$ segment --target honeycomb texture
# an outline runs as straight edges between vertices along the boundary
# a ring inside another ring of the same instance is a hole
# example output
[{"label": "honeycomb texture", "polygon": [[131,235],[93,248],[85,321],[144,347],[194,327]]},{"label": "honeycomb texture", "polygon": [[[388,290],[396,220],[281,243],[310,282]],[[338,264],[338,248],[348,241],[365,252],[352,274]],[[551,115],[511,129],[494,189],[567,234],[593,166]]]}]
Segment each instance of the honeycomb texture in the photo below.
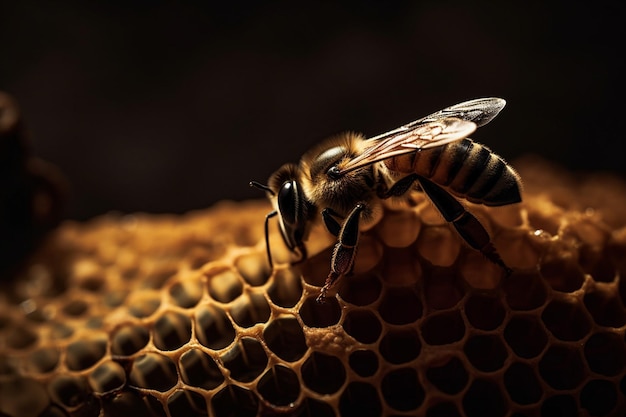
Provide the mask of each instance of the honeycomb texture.
[{"label": "honeycomb texture", "polygon": [[271,272],[264,254],[263,219],[269,208],[268,202],[222,203],[210,209],[181,216],[108,215],[86,223],[64,223],[47,241],[12,286],[4,289],[0,301],[0,417],[96,416],[426,416],[503,417],[540,416],[622,416],[626,414],[626,311],[623,303],[626,296],[626,186],[609,177],[572,178],[542,163],[528,160],[518,165],[525,182],[524,204],[494,209],[468,205],[490,232],[504,261],[515,270],[510,277],[467,247],[418,192],[409,204],[390,203],[380,221],[362,235],[354,275],[342,279],[324,304],[314,302],[329,270],[329,237],[317,227],[312,232],[309,247],[312,256],[305,262],[291,266],[274,222],[270,233],[276,266]]}]

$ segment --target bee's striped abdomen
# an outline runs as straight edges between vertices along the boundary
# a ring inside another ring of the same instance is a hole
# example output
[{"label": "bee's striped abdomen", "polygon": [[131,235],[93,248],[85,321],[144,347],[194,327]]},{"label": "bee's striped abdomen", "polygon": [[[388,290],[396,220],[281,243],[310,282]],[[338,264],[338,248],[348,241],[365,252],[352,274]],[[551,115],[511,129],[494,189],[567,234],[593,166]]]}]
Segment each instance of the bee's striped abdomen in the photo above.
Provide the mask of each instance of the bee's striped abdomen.
[{"label": "bee's striped abdomen", "polygon": [[427,178],[444,187],[453,193],[470,201],[491,206],[498,206],[521,202],[519,175],[500,157],[486,147],[467,138],[443,146],[399,156],[386,161],[387,167],[393,171],[407,173],[414,173]]}]

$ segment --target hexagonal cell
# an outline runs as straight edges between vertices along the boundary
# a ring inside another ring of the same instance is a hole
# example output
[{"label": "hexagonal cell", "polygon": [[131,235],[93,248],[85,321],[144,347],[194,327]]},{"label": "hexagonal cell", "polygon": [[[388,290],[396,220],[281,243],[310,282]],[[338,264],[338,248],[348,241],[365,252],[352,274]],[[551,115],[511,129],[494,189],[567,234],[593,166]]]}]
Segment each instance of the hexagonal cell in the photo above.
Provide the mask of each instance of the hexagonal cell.
[{"label": "hexagonal cell", "polygon": [[105,283],[105,278],[101,270],[94,273],[79,279],[78,285],[80,288],[90,292],[97,293],[101,292]]},{"label": "hexagonal cell", "polygon": [[174,305],[184,308],[192,308],[199,302],[203,295],[203,286],[199,279],[195,278],[189,278],[176,282],[169,288],[168,292],[171,300]]},{"label": "hexagonal cell", "polygon": [[234,385],[227,385],[211,398],[211,406],[216,417],[255,417],[259,406],[257,396],[247,389]]},{"label": "hexagonal cell", "polygon": [[128,356],[137,352],[146,346],[150,338],[148,330],[144,326],[127,323],[121,326],[111,333],[111,352],[113,355]]},{"label": "hexagonal cell", "polygon": [[251,327],[258,323],[264,323],[268,321],[271,313],[270,307],[265,298],[262,294],[244,294],[230,305],[230,314],[236,324],[242,327]]},{"label": "hexagonal cell", "polygon": [[430,345],[443,345],[453,343],[462,339],[465,333],[465,326],[461,314],[457,309],[449,311],[433,314],[426,317],[423,322],[421,328],[421,333],[425,342]]},{"label": "hexagonal cell", "polygon": [[542,357],[539,363],[539,372],[543,380],[548,383],[551,387],[562,390],[575,388],[581,383],[585,376],[586,371],[584,361],[577,346],[559,345],[551,345]]},{"label": "hexagonal cell", "polygon": [[25,361],[25,370],[39,374],[47,373],[53,371],[59,363],[60,353],[58,349],[54,347],[43,347],[32,352],[28,357],[27,361]]},{"label": "hexagonal cell", "polygon": [[[580,397],[581,406],[588,411],[590,416],[607,416],[611,415],[618,402],[618,396],[615,385],[612,381],[598,379],[594,379],[586,383],[581,392]],[[616,409],[615,411],[619,413]]]},{"label": "hexagonal cell", "polygon": [[68,368],[75,371],[87,369],[96,363],[105,355],[107,346],[107,340],[103,337],[96,338],[84,340],[79,340],[68,345],[66,349],[66,363]]},{"label": "hexagonal cell", "polygon": [[102,294],[102,300],[104,306],[112,309],[123,305],[128,295],[128,291],[121,289],[112,289]]},{"label": "hexagonal cell", "polygon": [[[58,322],[54,322],[50,324],[50,335],[51,339],[56,340],[61,340],[66,339],[70,337],[74,334],[74,329],[68,325],[63,323]],[[11,345],[7,338],[7,343],[10,347]]]},{"label": "hexagonal cell", "polygon": [[198,393],[188,390],[176,390],[167,398],[167,407],[171,416],[174,417],[199,417],[208,415],[207,405],[203,396]]},{"label": "hexagonal cell", "polygon": [[424,295],[427,305],[433,309],[440,310],[448,309],[454,307],[463,298],[465,291],[465,284],[458,274],[456,268],[431,267],[424,277]]},{"label": "hexagonal cell", "polygon": [[126,374],[124,368],[118,363],[111,361],[107,361],[96,367],[88,376],[88,381],[92,390],[99,395],[104,395],[122,389],[126,382]]},{"label": "hexagonal cell", "polygon": [[6,345],[10,348],[17,350],[25,350],[32,346],[39,340],[38,335],[34,332],[30,330],[28,326],[16,323],[7,329],[9,330],[5,333],[6,341]]},{"label": "hexagonal cell", "polygon": [[61,310],[64,315],[71,317],[80,317],[84,315],[88,310],[89,306],[86,300],[77,299],[69,301],[63,306]]},{"label": "hexagonal cell", "polygon": [[412,368],[400,368],[387,373],[383,379],[381,385],[381,392],[386,403],[391,407],[399,411],[408,411],[415,410],[423,403],[425,396],[425,392],[418,379],[417,371]]},{"label": "hexagonal cell", "polygon": [[541,276],[534,272],[519,271],[515,271],[502,282],[502,287],[505,293],[505,300],[512,310],[521,310],[526,311],[535,309],[542,306],[546,302],[547,296],[547,290]]},{"label": "hexagonal cell", "polygon": [[268,361],[267,355],[260,342],[253,338],[249,337],[244,337],[229,350],[220,357],[224,367],[230,370],[231,376],[235,380],[243,382],[249,382],[254,380],[264,371]]},{"label": "hexagonal cell", "polygon": [[207,390],[212,390],[222,384],[224,378],[218,366],[212,357],[205,353],[201,349],[193,348],[182,354],[179,362],[181,375],[183,382],[191,387],[195,387]]},{"label": "hexagonal cell", "polygon": [[243,290],[242,277],[235,271],[227,269],[228,270],[215,271],[211,274],[206,274],[209,280],[208,289],[209,294],[213,299],[223,303],[229,303],[241,295]]},{"label": "hexagonal cell", "polygon": [[543,390],[532,366],[523,362],[514,362],[509,366],[504,375],[504,385],[512,400],[518,404],[523,405],[534,404],[538,402],[543,394]]},{"label": "hexagonal cell", "polygon": [[302,296],[302,286],[301,277],[295,273],[295,269],[280,269],[275,272],[273,281],[268,290],[268,294],[272,302],[278,306],[288,308],[294,307],[298,302]]},{"label": "hexagonal cell", "polygon": [[577,405],[576,400],[573,396],[565,394],[563,395],[555,395],[544,400],[541,409],[541,416],[575,416],[579,415],[579,409]]},{"label": "hexagonal cell", "polygon": [[155,323],[153,329],[153,338],[155,346],[159,349],[165,351],[175,350],[189,342],[191,335],[191,319],[183,314],[172,311],[168,311],[161,315]]},{"label": "hexagonal cell", "polygon": [[266,283],[272,272],[269,266],[266,254],[261,252],[256,252],[248,254],[236,258],[235,265],[241,275],[248,284],[252,286],[260,286]]},{"label": "hexagonal cell", "polygon": [[364,417],[380,417],[382,412],[382,407],[377,389],[368,383],[356,381],[350,383],[344,390],[340,397],[339,406],[339,410],[342,415],[351,416],[349,415]]},{"label": "hexagonal cell", "polygon": [[422,316],[423,312],[422,303],[419,297],[417,289],[413,286],[407,287],[388,287],[384,292],[378,309],[381,316],[385,322],[392,324],[406,324],[414,322]]},{"label": "hexagonal cell", "polygon": [[276,365],[266,371],[257,384],[257,388],[261,396],[272,405],[278,407],[287,406],[295,402],[300,394],[300,384],[297,376],[294,371],[285,366],[280,365]]},{"label": "hexagonal cell", "polygon": [[323,286],[330,271],[330,260],[332,256],[332,247],[329,248],[308,259],[307,261],[303,263],[301,268],[302,272],[302,277],[305,283],[318,287]]},{"label": "hexagonal cell", "polygon": [[143,278],[142,285],[143,287],[157,290],[162,288],[165,283],[171,278],[177,274],[178,270],[175,266],[159,265],[152,270],[147,277]]},{"label": "hexagonal cell", "polygon": [[374,343],[380,336],[382,329],[381,323],[376,316],[371,310],[364,309],[350,310],[346,315],[343,325],[345,332],[353,337],[358,341],[362,343]]},{"label": "hexagonal cell", "polygon": [[522,314],[524,315],[513,315],[507,324],[504,333],[504,338],[515,354],[520,357],[529,359],[538,356],[544,349],[548,341],[548,336],[538,316]]},{"label": "hexagonal cell", "polygon": [[137,318],[145,318],[150,316],[158,309],[161,304],[160,295],[157,293],[142,291],[132,294],[127,301],[128,310],[131,315]]},{"label": "hexagonal cell", "polygon": [[338,291],[342,299],[348,303],[358,306],[366,306],[376,301],[380,295],[382,285],[377,275],[373,273],[366,273],[351,276],[344,280],[343,284]]},{"label": "hexagonal cell", "polygon": [[264,339],[268,347],[272,352],[285,361],[292,362],[301,358],[306,352],[308,348],[306,342],[305,337],[300,324],[295,316],[283,316],[276,319],[272,320],[263,332]]},{"label": "hexagonal cell", "polygon": [[208,304],[196,309],[195,316],[195,334],[201,344],[208,348],[215,350],[223,349],[232,343],[235,338],[235,331],[233,326],[226,314],[223,310],[215,306]]},{"label": "hexagonal cell", "polygon": [[573,341],[580,340],[588,334],[591,328],[591,323],[579,300],[574,298],[567,298],[563,299],[553,299],[545,308],[541,317],[547,328],[556,338],[565,341]]},{"label": "hexagonal cell", "polygon": [[466,342],[463,349],[468,359],[476,369],[486,372],[491,372],[502,368],[508,356],[508,353],[500,336],[493,334],[480,334],[470,336]]},{"label": "hexagonal cell", "polygon": [[462,362],[459,358],[453,356],[448,358],[443,364],[432,364],[427,371],[426,374],[427,379],[439,390],[447,394],[453,395],[461,391],[467,384],[469,379],[469,375]]},{"label": "hexagonal cell", "polygon": [[584,351],[585,357],[591,370],[599,374],[609,376],[614,376],[619,374],[624,370],[626,363],[626,349],[624,341],[618,334],[611,332],[596,333],[589,337],[585,344]]},{"label": "hexagonal cell", "polygon": [[359,375],[363,377],[368,377],[374,375],[378,370],[379,366],[378,355],[373,351],[364,349],[360,349],[355,351],[350,354],[349,358],[349,362],[350,368],[354,371]]},{"label": "hexagonal cell", "polygon": [[540,271],[545,280],[553,290],[570,293],[581,288],[585,278],[584,273],[579,266],[577,261],[573,257],[562,255],[556,255],[552,256],[546,256],[540,266]]},{"label": "hexagonal cell", "polygon": [[403,248],[408,246],[415,242],[421,229],[421,222],[416,212],[412,210],[395,210],[386,212],[386,214],[376,226],[376,230],[379,238],[383,241],[386,246],[397,248]]},{"label": "hexagonal cell", "polygon": [[304,383],[308,388],[320,394],[332,394],[339,390],[346,380],[346,372],[341,360],[334,356],[319,352],[313,352],[302,365],[301,372]]},{"label": "hexagonal cell", "polygon": [[173,387],[179,381],[175,364],[166,356],[156,353],[151,352],[142,355],[134,360],[130,371],[129,380],[130,385],[142,389],[149,389],[164,392]]},{"label": "hexagonal cell", "polygon": [[403,329],[392,329],[385,333],[379,345],[379,350],[384,359],[391,364],[401,364],[409,362],[415,359],[419,356],[421,349],[421,344],[417,331],[411,328],[405,328]]},{"label": "hexagonal cell", "polygon": [[213,253],[209,250],[203,247],[192,247],[186,256],[186,260],[187,260],[190,268],[194,270],[201,269],[204,265],[217,258],[218,254]]},{"label": "hexagonal cell", "polygon": [[[474,380],[466,392],[462,400],[463,408],[467,417],[504,417],[508,411],[507,402],[497,383],[492,380],[479,378]],[[488,398],[488,402],[484,400]]]},{"label": "hexagonal cell", "polygon": [[469,296],[465,303],[465,314],[470,324],[477,329],[486,330],[493,330],[502,324],[505,316],[505,310],[500,298],[496,295],[491,295],[476,293]]},{"label": "hexagonal cell", "polygon": [[68,408],[73,408],[83,406],[87,404],[92,395],[91,390],[87,383],[83,377],[66,375],[61,375],[56,377],[49,383],[48,388],[52,400]]},{"label": "hexagonal cell", "polygon": [[316,302],[315,297],[308,297],[304,302],[300,308],[299,315],[306,326],[314,328],[322,328],[331,326],[336,324],[339,322],[342,313],[341,308],[336,298],[332,297],[327,298],[324,303],[320,303]]},{"label": "hexagonal cell", "polygon": [[439,226],[424,227],[421,231],[417,241],[417,252],[426,260],[433,265],[437,266],[448,267],[452,265],[458,257],[461,247],[460,240],[457,234],[447,225]]},{"label": "hexagonal cell", "polygon": [[614,327],[620,327],[626,324],[626,311],[623,306],[618,297],[613,291],[603,290],[597,288],[585,294],[584,299],[585,306],[597,324],[601,326]]}]

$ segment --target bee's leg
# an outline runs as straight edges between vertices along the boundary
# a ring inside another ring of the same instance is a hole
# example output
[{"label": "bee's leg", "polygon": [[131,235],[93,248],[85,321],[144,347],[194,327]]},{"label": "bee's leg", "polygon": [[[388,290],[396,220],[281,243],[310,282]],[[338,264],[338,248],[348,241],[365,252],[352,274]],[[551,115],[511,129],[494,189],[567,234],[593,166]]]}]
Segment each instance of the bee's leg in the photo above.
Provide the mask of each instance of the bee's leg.
[{"label": "bee's leg", "polygon": [[330,233],[336,237],[338,237],[341,230],[341,224],[333,217],[341,217],[335,211],[330,208],[325,208],[321,212],[324,223],[327,229]]},{"label": "bee's leg", "polygon": [[359,226],[360,214],[366,206],[363,204],[357,204],[347,217],[340,229],[338,236],[338,241],[334,248],[331,260],[331,271],[316,300],[318,302],[323,303],[325,299],[327,291],[332,287],[339,278],[351,272],[353,268],[357,247],[359,235]]},{"label": "bee's leg", "polygon": [[273,264],[271,254],[269,236],[269,220],[273,217],[277,215],[279,213],[275,210],[266,215],[264,225],[265,236],[266,246],[267,255],[270,268],[271,269],[273,269]]},{"label": "bee's leg", "polygon": [[386,199],[392,197],[398,197],[403,195],[410,190],[413,185],[420,177],[416,174],[411,174],[401,179],[396,182],[389,188],[383,182],[379,183],[382,184],[378,187],[377,192],[378,197],[382,199]]},{"label": "bee's leg", "polygon": [[503,268],[506,273],[510,274],[512,271],[504,262],[496,250],[487,231],[475,216],[465,210],[464,206],[460,203],[449,193],[433,182],[423,177],[418,176],[422,189],[428,196],[432,202],[444,217],[446,221],[452,223],[456,230],[469,246],[481,252],[487,259]]}]

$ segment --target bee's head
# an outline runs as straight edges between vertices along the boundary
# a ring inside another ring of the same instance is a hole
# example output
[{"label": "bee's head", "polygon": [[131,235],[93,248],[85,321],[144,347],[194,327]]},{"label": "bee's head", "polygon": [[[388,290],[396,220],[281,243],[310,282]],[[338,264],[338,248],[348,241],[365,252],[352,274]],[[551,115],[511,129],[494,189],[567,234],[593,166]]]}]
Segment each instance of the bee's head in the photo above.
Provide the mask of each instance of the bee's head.
[{"label": "bee's head", "polygon": [[314,212],[304,193],[301,185],[299,181],[298,168],[295,164],[288,164],[284,165],[271,175],[268,181],[268,185],[264,186],[257,183],[251,184],[267,191],[275,210],[267,216],[278,215],[281,234],[286,245],[290,250],[294,252],[298,249],[302,252],[304,235],[308,220]]},{"label": "bee's head", "polygon": [[305,193],[310,200],[321,206],[331,207],[337,211],[345,211],[342,202],[346,201],[346,207],[351,204],[350,197],[359,198],[365,190],[374,185],[370,182],[371,176],[368,169],[357,170],[347,173],[341,172],[342,166],[361,153],[364,147],[364,139],[361,135],[353,133],[346,133],[326,140],[312,149],[303,156],[300,163],[300,170],[302,174],[302,185]]}]

